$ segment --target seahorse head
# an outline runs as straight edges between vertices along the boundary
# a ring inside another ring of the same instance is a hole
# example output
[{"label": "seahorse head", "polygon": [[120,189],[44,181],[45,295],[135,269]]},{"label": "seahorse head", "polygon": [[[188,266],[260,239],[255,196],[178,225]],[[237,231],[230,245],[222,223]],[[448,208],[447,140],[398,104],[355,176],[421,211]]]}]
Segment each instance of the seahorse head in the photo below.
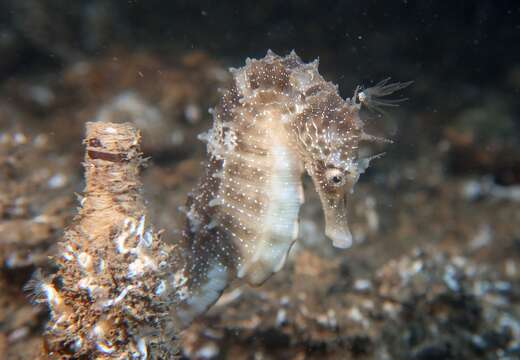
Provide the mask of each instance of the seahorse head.
[{"label": "seahorse head", "polygon": [[368,166],[369,159],[358,159],[358,145],[360,141],[365,136],[362,130],[362,124],[358,117],[359,106],[348,104],[337,97],[330,95],[328,105],[322,104],[321,111],[310,111],[302,122],[298,138],[305,169],[312,179],[321,201],[325,219],[325,233],[333,241],[333,245],[340,248],[348,248],[352,243],[352,236],[348,226],[347,217],[347,200],[360,176]]},{"label": "seahorse head", "polygon": [[361,141],[388,141],[365,133],[363,129],[363,122],[358,115],[362,105],[372,109],[384,106],[393,106],[405,99],[385,100],[381,98],[409,85],[412,82],[388,84],[388,78],[371,88],[363,90],[357,88],[352,99],[343,99],[339,96],[337,86],[325,81],[317,72],[317,62],[297,67],[291,75],[292,82],[301,92],[301,103],[300,110],[292,125],[296,133],[296,141],[306,170],[312,179],[320,197],[325,217],[326,235],[332,239],[334,247],[347,248],[353,243],[347,220],[347,200],[360,176],[367,168],[372,158],[359,158],[358,148]]}]

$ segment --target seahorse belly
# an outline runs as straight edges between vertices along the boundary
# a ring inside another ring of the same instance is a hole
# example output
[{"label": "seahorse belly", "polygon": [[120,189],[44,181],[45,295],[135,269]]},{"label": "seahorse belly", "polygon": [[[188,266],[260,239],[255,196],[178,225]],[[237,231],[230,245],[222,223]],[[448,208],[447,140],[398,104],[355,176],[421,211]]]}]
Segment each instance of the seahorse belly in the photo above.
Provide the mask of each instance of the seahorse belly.
[{"label": "seahorse belly", "polygon": [[287,148],[277,145],[273,150],[273,173],[269,188],[270,199],[268,208],[262,222],[264,229],[270,230],[263,234],[258,243],[255,252],[251,258],[244,266],[244,271],[238,276],[244,276],[253,284],[259,284],[266,280],[271,274],[280,270],[284,263],[287,255],[298,234],[298,215],[301,202],[300,179],[295,177],[295,164],[291,159]]},{"label": "seahorse belly", "polygon": [[[301,187],[301,166],[280,125],[267,122],[266,126],[276,127],[280,126],[279,130],[271,128],[268,137],[265,137],[267,153],[261,160],[261,175],[264,179],[262,188],[260,192],[264,195],[264,202],[255,215],[254,222],[254,235],[250,237],[248,242],[242,245],[242,258],[237,273],[238,277],[247,279],[250,284],[257,285],[262,283],[283,266],[287,255],[297,236],[298,230],[298,215],[300,206],[303,201],[303,193]],[[248,167],[247,161],[252,155],[242,156],[244,169]],[[258,164],[259,158],[255,155],[255,163]],[[255,181],[257,187],[259,182]]]}]

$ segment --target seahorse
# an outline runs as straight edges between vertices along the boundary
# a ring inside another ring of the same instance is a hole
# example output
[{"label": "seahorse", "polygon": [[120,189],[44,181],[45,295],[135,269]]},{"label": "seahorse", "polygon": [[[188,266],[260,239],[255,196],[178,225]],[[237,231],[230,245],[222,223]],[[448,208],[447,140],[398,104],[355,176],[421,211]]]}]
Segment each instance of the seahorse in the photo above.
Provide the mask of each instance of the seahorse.
[{"label": "seahorse", "polygon": [[233,84],[223,95],[218,105],[212,110],[213,124],[210,130],[199,137],[207,143],[208,158],[204,175],[195,190],[189,195],[185,210],[187,218],[182,240],[188,265],[185,270],[186,298],[177,311],[180,324],[187,324],[213,304],[231,281],[236,278],[243,279],[253,285],[260,285],[283,267],[290,249],[298,237],[299,210],[304,201],[302,178],[305,171],[311,177],[320,198],[325,218],[326,234],[337,248],[348,248],[352,243],[352,236],[348,228],[346,203],[350,192],[373,158],[359,158],[358,149],[361,142],[384,140],[366,133],[359,113],[362,105],[385,105],[384,101],[377,99],[378,94],[387,95],[408,85],[409,83],[388,84],[384,82],[364,91],[358,87],[352,98],[342,99],[338,93],[338,86],[324,80],[318,71],[318,60],[306,64],[293,52],[283,58],[270,51],[261,60],[247,59],[244,67],[230,70],[233,76]]}]

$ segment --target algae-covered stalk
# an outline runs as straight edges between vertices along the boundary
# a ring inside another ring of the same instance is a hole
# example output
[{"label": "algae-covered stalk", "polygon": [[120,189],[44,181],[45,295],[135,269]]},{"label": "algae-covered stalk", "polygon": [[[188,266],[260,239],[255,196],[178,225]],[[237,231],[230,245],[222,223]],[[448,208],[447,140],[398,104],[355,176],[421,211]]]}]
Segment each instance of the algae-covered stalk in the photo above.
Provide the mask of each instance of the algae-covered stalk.
[{"label": "algae-covered stalk", "polygon": [[174,247],[162,242],[148,223],[139,177],[139,168],[143,161],[140,151],[140,133],[130,124],[120,124],[97,122],[87,124],[86,140],[85,169],[86,185],[79,212],[72,225],[66,232],[55,260],[59,270],[51,278],[34,282],[35,291],[50,308],[51,316],[47,330],[46,355],[97,358],[169,358],[177,352],[176,336],[177,330],[172,322],[171,312],[178,301],[175,289],[181,282],[175,271],[182,265],[174,253]]}]

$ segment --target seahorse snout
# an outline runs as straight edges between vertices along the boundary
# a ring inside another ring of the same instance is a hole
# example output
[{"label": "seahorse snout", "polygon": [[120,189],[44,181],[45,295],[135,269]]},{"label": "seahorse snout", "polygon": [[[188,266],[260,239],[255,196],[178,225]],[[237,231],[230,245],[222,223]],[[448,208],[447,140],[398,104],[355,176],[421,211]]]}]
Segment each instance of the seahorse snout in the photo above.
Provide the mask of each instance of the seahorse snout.
[{"label": "seahorse snout", "polygon": [[352,236],[348,226],[347,215],[347,208],[346,204],[348,195],[339,193],[328,194],[323,191],[318,191],[320,195],[323,210],[325,218],[325,235],[332,240],[334,246],[338,248],[349,248],[352,244]]}]

